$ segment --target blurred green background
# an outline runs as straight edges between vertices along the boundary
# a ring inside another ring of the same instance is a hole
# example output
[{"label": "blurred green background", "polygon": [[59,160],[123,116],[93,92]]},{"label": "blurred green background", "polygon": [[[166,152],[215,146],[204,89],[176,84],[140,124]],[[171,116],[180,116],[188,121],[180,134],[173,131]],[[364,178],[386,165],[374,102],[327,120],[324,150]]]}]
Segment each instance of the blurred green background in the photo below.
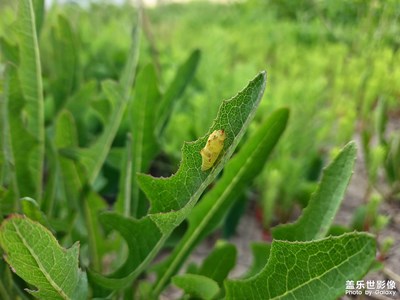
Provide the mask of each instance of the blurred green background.
[{"label": "blurred green background", "polygon": [[[398,130],[388,131],[384,125],[395,124],[400,114],[400,1],[357,0],[353,1],[305,0],[300,1],[280,0],[249,0],[222,4],[192,1],[185,4],[172,3],[146,8],[144,18],[144,30],[139,69],[151,61],[155,65],[163,90],[170,83],[180,64],[197,48],[201,51],[200,64],[193,80],[176,106],[164,136],[164,153],[170,166],[168,170],[172,172],[179,165],[182,142],[194,140],[206,133],[222,100],[231,97],[261,70],[268,70],[267,90],[249,134],[273,110],[280,107],[289,107],[291,112],[288,128],[263,173],[254,185],[258,201],[263,209],[263,221],[266,228],[276,221],[286,221],[290,216],[295,203],[304,206],[320,175],[322,166],[349,140],[358,139],[367,167],[372,186],[380,169],[385,169],[392,143],[398,136]],[[132,28],[136,21],[136,7],[128,4],[116,5],[100,1],[82,6],[76,0],[57,5],[49,5],[40,35],[40,42],[44,81],[47,121],[57,112],[54,100],[66,84],[59,73],[61,69],[73,73],[64,96],[70,99],[79,99],[86,90],[98,89],[100,81],[107,78],[118,79],[126,62]],[[85,129],[78,132],[80,146],[88,146],[102,129],[102,118],[108,109],[102,101],[101,96],[88,102],[101,101],[90,107],[84,117]],[[14,40],[13,23],[13,1],[1,1],[0,34],[10,41]],[[105,170],[98,188],[105,195],[117,190],[111,174],[119,171]],[[61,15],[72,24],[72,32],[62,32],[57,25]],[[124,123],[114,143],[115,147],[123,145],[125,138]],[[65,36],[74,41],[72,48],[63,48],[63,40]],[[69,62],[60,65],[61,57],[70,56]],[[388,182],[399,178],[388,174]]]}]

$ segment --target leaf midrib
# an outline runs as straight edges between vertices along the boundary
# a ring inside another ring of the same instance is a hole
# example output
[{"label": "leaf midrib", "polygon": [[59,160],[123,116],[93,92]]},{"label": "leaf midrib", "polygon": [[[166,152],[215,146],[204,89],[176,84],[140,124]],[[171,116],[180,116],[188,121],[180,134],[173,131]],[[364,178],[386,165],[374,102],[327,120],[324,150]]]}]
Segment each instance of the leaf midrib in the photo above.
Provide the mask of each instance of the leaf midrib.
[{"label": "leaf midrib", "polygon": [[[196,228],[193,233],[188,240],[181,249],[182,249],[177,255],[175,259],[170,263],[168,268],[164,275],[155,288],[156,293],[160,288],[161,290],[164,283],[180,261],[192,244],[200,234],[202,230],[206,227],[209,221],[212,217],[222,204],[227,195],[229,194],[241,176],[241,174],[245,171],[247,166],[253,159],[254,155],[250,155],[245,161],[240,170],[227,187],[223,193],[219,198],[208,214],[202,220]],[[268,135],[269,134],[265,134],[263,139],[259,142],[257,147],[254,149],[253,153],[257,152],[257,151],[263,144]],[[271,125],[271,129],[275,126],[278,121],[276,121]]]},{"label": "leaf midrib", "polygon": [[36,254],[25,239],[24,237],[19,230],[18,226],[13,222],[12,225],[14,228],[18,236],[35,261],[42,273],[44,275],[48,282],[61,297],[66,300],[73,300],[66,294],[65,294],[61,287],[55,282],[52,279],[40,261],[39,257]]},{"label": "leaf midrib", "polygon": [[[137,144],[133,141],[137,147],[137,151],[134,156],[135,164],[135,169],[133,173],[136,174],[142,171],[143,156],[144,132],[145,123],[146,121],[147,109],[149,98],[148,98],[150,86],[147,84],[146,88],[144,100],[143,107],[143,113],[138,123],[137,122],[138,127],[137,129],[138,135]],[[137,212],[139,205],[139,186],[138,186],[136,177],[135,175],[135,179],[132,185],[132,195],[135,206],[129,209],[133,209],[133,217],[137,217]],[[139,99],[135,101],[140,101],[140,99]]]},{"label": "leaf midrib", "polygon": [[316,280],[320,280],[323,276],[335,269],[337,269],[341,266],[347,262],[355,256],[358,255],[363,252],[364,248],[368,247],[367,246],[367,244],[364,244],[362,248],[358,251],[352,255],[348,257],[338,265],[336,265],[326,271],[320,275],[316,277],[314,277],[307,281],[290,290],[289,290],[284,293],[273,298],[270,298],[270,300],[281,299],[281,297],[283,297],[287,295],[292,294],[297,290]]}]

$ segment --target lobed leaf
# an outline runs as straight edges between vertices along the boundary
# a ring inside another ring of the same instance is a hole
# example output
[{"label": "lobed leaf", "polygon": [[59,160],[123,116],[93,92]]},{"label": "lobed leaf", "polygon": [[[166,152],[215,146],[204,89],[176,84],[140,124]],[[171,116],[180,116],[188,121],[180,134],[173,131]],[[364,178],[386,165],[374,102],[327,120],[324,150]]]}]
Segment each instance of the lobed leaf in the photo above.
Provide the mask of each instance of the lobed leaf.
[{"label": "lobed leaf", "polygon": [[[175,228],[186,218],[204,190],[216,177],[230,157],[243,135],[254,115],[258,104],[264,91],[266,79],[266,75],[264,71],[254,78],[244,90],[231,99],[223,102],[216,118],[208,134],[194,142],[184,144],[182,151],[183,158],[177,173],[168,178],[155,178],[151,176],[140,174],[138,179],[141,186],[151,203],[150,213],[141,219],[125,218],[115,213],[104,213],[101,217],[103,224],[120,232],[128,244],[129,252],[128,258],[122,267],[112,274],[106,277],[94,272],[89,273],[90,279],[102,286],[109,288],[123,288],[139,275],[158,252],[171,232]],[[200,149],[204,147],[208,135],[216,129],[224,129],[227,136],[222,155],[214,167],[205,172],[201,171],[201,162]]]},{"label": "lobed leaf", "polygon": [[27,0],[19,0],[18,5],[18,19],[16,24],[18,40],[18,46],[11,45],[4,39],[0,40],[2,53],[7,63],[4,78],[4,91],[2,105],[2,145],[4,152],[5,163],[9,170],[10,175],[8,177],[10,189],[8,195],[7,206],[12,206],[20,196],[29,196],[40,198],[42,187],[42,178],[44,147],[44,126],[41,72],[39,53],[32,2]]},{"label": "lobed leaf", "polygon": [[[165,224],[165,219],[161,213],[173,211],[177,211],[193,203],[192,199],[197,199],[204,190],[213,180],[227,162],[246,130],[264,91],[266,77],[264,71],[251,81],[247,87],[232,99],[224,101],[220,108],[216,119],[206,135],[194,142],[188,143],[184,143],[182,150],[182,160],[179,169],[173,176],[166,178],[155,178],[148,175],[140,174],[138,178],[140,186],[148,198],[151,204],[150,213],[155,215],[153,219],[156,222],[160,221],[159,225],[162,230],[169,231]],[[210,134],[214,131],[221,129],[225,131],[226,138],[220,159],[213,168],[207,171],[201,171],[201,160],[200,151],[204,146]],[[177,214],[175,218],[178,222],[179,218]],[[173,224],[170,220],[169,224]]]},{"label": "lobed leaf", "polygon": [[23,110],[24,108],[24,99],[20,87],[18,76],[18,71],[15,66],[10,64],[6,67],[4,104],[5,112],[4,116],[6,124],[4,128],[4,148],[6,161],[10,171],[10,186],[15,201],[22,196],[30,195],[34,195],[38,192],[37,183],[37,178],[42,176],[36,175],[38,149],[39,145],[37,140],[25,127]]},{"label": "lobed leaf", "polygon": [[77,38],[68,19],[60,14],[57,20],[57,25],[52,30],[53,64],[50,66],[54,69],[55,77],[51,83],[51,88],[54,96],[55,104],[55,116],[64,107],[69,97],[76,87],[78,79],[79,57]]},{"label": "lobed leaf", "polygon": [[140,23],[138,23],[133,32],[131,49],[122,75],[119,83],[109,80],[102,82],[102,90],[113,106],[111,113],[106,113],[110,116],[102,133],[91,147],[77,150],[80,162],[84,165],[89,179],[89,183],[93,184],[99,173],[103,164],[107,157],[124,115],[127,106],[131,98],[131,89],[135,78],[137,65],[138,61],[140,41],[140,34],[141,30]]},{"label": "lobed leaf", "polygon": [[205,276],[194,274],[186,274],[182,275],[176,276],[172,279],[173,284],[179,287],[184,290],[186,294],[190,295],[197,299],[203,299],[205,300],[212,299],[218,294],[219,290],[218,284],[213,280]]},{"label": "lobed leaf", "polygon": [[40,224],[20,215],[14,215],[3,221],[0,229],[0,244],[5,253],[4,255],[5,259],[15,273],[38,290],[28,290],[28,292],[40,299],[69,299],[73,300],[86,299],[87,295],[87,291],[86,274],[81,271],[78,266],[79,246],[78,244],[73,245],[70,249],[66,250],[60,247],[57,241],[51,233],[44,227]]},{"label": "lobed leaf", "polygon": [[203,262],[198,272],[198,276],[199,275],[205,276],[217,282],[219,286],[222,286],[223,281],[226,279],[230,271],[235,267],[237,253],[235,245],[220,241],[216,245],[212,252],[211,252]]},{"label": "lobed leaf", "polygon": [[253,260],[252,263],[250,267],[244,275],[243,278],[248,278],[253,276],[260,272],[265,265],[267,264],[269,257],[271,249],[271,244],[267,243],[260,242],[256,242],[251,244],[251,248]]},{"label": "lobed leaf", "polygon": [[289,113],[287,109],[280,109],[275,112],[261,125],[257,131],[244,145],[237,155],[228,162],[222,177],[211,191],[205,195],[201,202],[195,207],[188,218],[189,226],[185,234],[169,257],[164,263],[165,267],[162,271],[155,288],[156,291],[161,290],[168,281],[170,277],[176,273],[195,246],[211,232],[216,229],[240,194],[262,170],[269,156],[284,130],[285,129]]},{"label": "lobed leaf", "polygon": [[[136,174],[140,172],[147,172],[151,162],[159,151],[159,146],[154,131],[156,120],[156,116],[154,112],[161,96],[157,84],[157,78],[155,70],[153,66],[149,64],[141,71],[137,79],[137,83],[134,93],[134,100],[131,104],[129,111],[130,121],[130,131],[132,135],[132,173]],[[132,176],[132,207],[128,209],[129,214],[136,218],[140,198],[138,182],[136,176]]]},{"label": "lobed leaf", "polygon": [[336,237],[331,237],[316,241],[304,242],[273,241],[268,262],[260,273],[248,279],[225,282],[227,300],[236,299],[260,300],[273,299],[327,299],[336,299],[345,292],[346,280],[357,280],[366,274],[375,259],[376,242],[374,237],[368,234],[355,232]]},{"label": "lobed leaf", "polygon": [[272,234],[275,239],[294,241],[304,241],[322,238],[326,235],[339,208],[352,174],[356,155],[356,146],[353,141],[345,146],[332,163],[324,170],[322,178],[315,193],[311,197],[308,206],[304,209],[302,214],[298,220],[292,224],[283,224],[272,229]]},{"label": "lobed leaf", "polygon": [[180,98],[187,86],[191,81],[196,71],[200,58],[201,50],[194,50],[185,62],[179,68],[173,80],[164,95],[158,109],[157,114],[156,135],[161,136],[173,109],[175,102]]},{"label": "lobed leaf", "polygon": [[30,196],[40,200],[41,196],[42,183],[41,181],[43,170],[44,148],[44,106],[40,58],[38,42],[36,31],[34,9],[32,0],[18,0],[18,14],[17,23],[18,33],[19,55],[18,77],[24,100],[25,122],[25,128],[34,140],[34,146],[31,151],[29,164],[25,168],[29,169],[30,177],[33,182],[33,190],[21,196]]}]

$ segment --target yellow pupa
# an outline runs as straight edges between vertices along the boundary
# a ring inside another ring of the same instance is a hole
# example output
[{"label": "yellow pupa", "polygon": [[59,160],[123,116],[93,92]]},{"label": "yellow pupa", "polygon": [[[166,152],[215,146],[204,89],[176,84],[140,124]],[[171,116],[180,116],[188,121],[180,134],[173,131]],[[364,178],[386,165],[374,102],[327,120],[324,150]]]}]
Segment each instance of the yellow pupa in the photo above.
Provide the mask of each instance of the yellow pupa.
[{"label": "yellow pupa", "polygon": [[201,171],[205,171],[211,168],[215,163],[223,148],[225,139],[226,137],[224,130],[220,129],[222,130],[216,130],[210,134],[210,135],[205,146],[200,152],[200,153],[202,157],[202,162]]}]

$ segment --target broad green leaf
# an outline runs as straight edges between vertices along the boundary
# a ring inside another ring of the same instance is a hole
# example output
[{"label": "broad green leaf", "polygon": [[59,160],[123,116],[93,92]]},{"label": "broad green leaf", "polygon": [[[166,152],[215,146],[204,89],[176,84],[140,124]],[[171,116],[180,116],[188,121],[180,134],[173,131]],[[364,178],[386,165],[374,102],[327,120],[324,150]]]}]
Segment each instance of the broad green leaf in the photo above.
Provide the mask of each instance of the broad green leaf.
[{"label": "broad green leaf", "polygon": [[6,288],[2,281],[0,281],[0,295],[1,299],[7,300],[11,300],[12,299],[12,295],[9,294],[9,292]]},{"label": "broad green leaf", "polygon": [[5,162],[10,174],[7,176],[9,191],[6,198],[1,201],[9,207],[15,206],[16,200],[22,196],[37,196],[41,195],[44,139],[43,116],[43,106],[39,54],[33,16],[32,3],[28,1],[19,1],[19,16],[16,26],[19,38],[18,43],[19,49],[1,39],[2,54],[8,63],[5,70],[3,99],[1,108],[2,128],[2,139]]},{"label": "broad green leaf", "polygon": [[248,278],[253,276],[260,272],[264,267],[268,261],[270,253],[271,248],[271,244],[258,242],[257,243],[253,243],[251,244],[251,248],[253,260],[251,266],[244,276],[242,277],[244,278]]},{"label": "broad green leaf", "polygon": [[[147,172],[153,159],[158,152],[159,148],[154,130],[156,119],[155,111],[159,100],[161,96],[157,84],[157,79],[155,70],[152,65],[147,65],[138,76],[134,93],[134,99],[130,106],[129,112],[130,120],[130,131],[132,135],[132,173],[136,174],[140,172]],[[137,176],[132,176],[131,189],[132,187],[132,206],[127,208],[131,216],[138,217],[139,194],[140,196]]]},{"label": "broad green leaf", "polygon": [[45,0],[33,0],[34,11],[37,36],[40,36],[40,34],[43,22],[45,18]]},{"label": "broad green leaf", "polygon": [[[0,188],[0,210],[2,213],[0,217],[2,220],[2,216],[12,212],[16,208],[19,192],[17,182],[17,174],[14,170],[21,165],[16,166],[14,156],[12,145],[11,119],[15,121],[16,117],[9,114],[9,107],[13,99],[11,95],[13,89],[17,84],[16,68],[12,66],[7,66],[1,74],[0,89],[0,135],[1,133],[0,152],[0,183],[2,187],[8,186],[8,189],[4,188]],[[14,64],[18,64],[18,53],[17,48],[10,45],[4,39],[0,39],[1,54],[4,54],[5,59]]]},{"label": "broad green leaf", "polygon": [[201,275],[193,274],[185,274],[183,275],[179,275],[172,278],[173,284],[179,287],[185,291],[185,294],[191,295],[197,299],[203,299],[205,300],[212,299],[218,294],[219,290],[218,284],[213,280],[207,277]]},{"label": "broad green leaf", "polygon": [[237,253],[235,245],[220,241],[216,245],[212,252],[207,256],[199,270],[198,274],[212,279],[217,282],[220,287],[223,282],[234,267],[236,262],[236,257]]},{"label": "broad green leaf", "polygon": [[303,213],[295,223],[279,225],[272,230],[273,237],[277,239],[293,241],[304,241],[322,238],[327,234],[345,193],[346,189],[351,177],[356,155],[356,146],[353,141],[345,146],[332,163],[324,170],[322,178],[315,193],[311,197],[308,206],[304,209]]},{"label": "broad green leaf", "polygon": [[86,191],[84,190],[80,199],[81,211],[83,215],[84,223],[86,232],[85,233],[87,237],[89,250],[89,256],[90,266],[97,270],[101,270],[101,258],[105,251],[105,238],[102,234],[102,230],[99,230],[100,224],[98,218],[98,213],[107,209],[107,206],[104,200],[97,194],[93,190]]},{"label": "broad green leaf", "polygon": [[[184,144],[182,151],[182,161],[177,173],[168,178],[155,178],[151,176],[139,174],[139,184],[146,194],[151,203],[150,213],[139,220],[131,218],[125,218],[115,213],[104,213],[101,217],[102,223],[121,233],[128,244],[129,252],[128,259],[121,268],[109,276],[105,277],[93,272],[89,273],[90,279],[103,286],[110,288],[121,288],[127,285],[140,274],[159,251],[173,229],[177,227],[188,215],[205,189],[216,177],[232,154],[252,119],[265,88],[266,74],[262,72],[248,84],[246,88],[231,99],[223,102],[214,123],[207,134],[194,142]],[[227,136],[221,157],[214,167],[206,171],[201,171],[201,160],[200,151],[204,146],[210,133],[217,129],[224,129]]]},{"label": "broad green leaf", "polygon": [[36,221],[43,225],[44,226],[49,227],[49,224],[46,218],[46,217],[40,209],[38,204],[34,199],[27,197],[25,197],[21,199],[21,203],[23,214],[30,218],[31,220]]},{"label": "broad green leaf", "polygon": [[[19,53],[19,58],[18,75],[22,92],[24,99],[24,122],[27,132],[32,135],[34,142],[33,148],[30,154],[30,163],[24,167],[29,169],[30,179],[33,183],[32,190],[23,190],[23,184],[20,184],[21,192],[21,196],[30,196],[37,199],[41,199],[43,161],[44,157],[44,119],[43,98],[40,57],[35,23],[34,8],[31,0],[18,0],[18,16],[17,20]],[[32,145],[25,145],[26,149]]]},{"label": "broad green leaf", "polygon": [[139,56],[140,51],[141,31],[142,17],[142,13],[139,8],[137,11],[137,22],[133,29],[132,34],[132,39],[131,46],[125,67],[120,79],[120,83],[124,90],[124,97],[129,97],[131,90],[133,84],[135,79]]},{"label": "broad green leaf", "polygon": [[87,118],[89,114],[89,109],[91,102],[98,97],[97,82],[93,81],[88,81],[80,86],[79,90],[70,98],[65,107],[72,113],[74,119],[74,123],[76,123],[76,129],[78,133],[78,137],[79,145],[87,145],[90,136],[90,132],[87,125]]},{"label": "broad green leaf", "polygon": [[373,236],[365,233],[358,233],[354,232],[337,237],[331,237],[316,241],[304,242],[273,241],[268,262],[260,273],[248,279],[225,282],[227,300],[236,299],[260,300],[273,299],[308,299],[313,300],[328,299],[336,299],[345,292],[346,280],[358,280],[364,276],[375,259],[376,242]]},{"label": "broad green leaf", "polygon": [[181,240],[165,263],[166,267],[158,281],[155,290],[159,292],[168,281],[170,277],[176,273],[195,246],[211,232],[216,229],[237,198],[242,192],[262,170],[269,155],[278,141],[286,126],[289,111],[286,109],[281,109],[272,114],[260,127],[254,135],[245,143],[243,147],[236,156],[231,159],[227,164],[222,177],[211,191],[207,193],[200,203],[195,207],[188,218],[189,226],[184,236]]},{"label": "broad green leaf", "polygon": [[[60,167],[60,177],[59,186],[61,189],[63,195],[61,199],[66,206],[70,208],[70,212],[78,209],[78,201],[83,185],[82,181],[79,175],[79,171],[75,161],[69,159],[59,154],[58,159],[58,163]],[[58,116],[55,122],[54,144],[57,149],[61,149],[69,147],[77,147],[78,143],[77,129],[72,115],[68,110],[63,110]],[[46,211],[51,210],[50,206]]]},{"label": "broad green leaf", "polygon": [[63,108],[72,92],[76,88],[78,77],[78,68],[79,64],[78,53],[78,47],[77,38],[68,19],[60,14],[57,20],[57,26],[54,27],[52,31],[53,62],[50,66],[53,70],[54,76],[53,74],[54,80],[51,81],[51,87],[55,103],[55,109],[54,116]]},{"label": "broad green leaf", "polygon": [[114,289],[120,289],[125,287],[142,272],[144,268],[151,260],[165,241],[167,236],[162,234],[156,224],[148,217],[141,218],[140,220],[128,217],[124,217],[119,214],[110,212],[100,213],[100,220],[107,229],[113,229],[120,233],[126,242],[128,247],[129,253],[127,258],[123,265],[110,275],[105,277],[91,270],[88,274],[90,280],[103,287]]},{"label": "broad green leaf", "polygon": [[[150,212],[153,214],[162,213],[178,210],[183,208],[188,204],[188,200],[199,197],[204,190],[221,170],[227,162],[243,135],[250,121],[254,115],[255,109],[261,98],[265,85],[265,73],[260,73],[244,90],[230,100],[224,101],[220,108],[216,119],[206,135],[194,142],[189,143],[185,143],[182,149],[182,160],[178,171],[172,176],[168,178],[155,178],[151,176],[142,174],[139,175],[139,182],[140,186],[147,196],[151,204]],[[226,138],[221,157],[215,166],[206,171],[201,171],[201,160],[200,151],[205,145],[209,135],[214,131],[222,128],[225,132]],[[152,220],[160,222],[160,229],[169,231],[168,225],[166,228],[163,216],[159,214]],[[178,215],[176,219],[180,219]]]},{"label": "broad green leaf", "polygon": [[6,131],[4,137],[7,144],[5,150],[7,162],[10,172],[11,188],[15,197],[14,201],[22,196],[33,195],[36,193],[37,189],[36,185],[37,181],[36,176],[34,179],[35,169],[36,165],[34,161],[37,155],[38,143],[35,137],[27,131],[24,122],[24,116],[23,111],[24,103],[24,99],[22,95],[17,74],[17,68],[12,65],[8,65],[6,70],[5,87],[5,101],[6,111],[5,122],[7,122]]},{"label": "broad green leaf", "polygon": [[12,268],[15,273],[38,290],[28,290],[28,292],[40,299],[69,299],[73,300],[86,299],[87,295],[87,285],[85,280],[86,274],[81,271],[78,266],[79,245],[75,244],[68,250],[61,248],[52,234],[44,227],[40,224],[20,215],[13,215],[9,218],[4,220],[0,228],[0,244],[5,253],[5,259]]},{"label": "broad green leaf", "polygon": [[136,297],[135,299],[142,300],[147,300],[150,298],[152,286],[150,282],[146,281],[140,281],[137,288]]},{"label": "broad green leaf", "polygon": [[[60,168],[58,159],[59,155],[55,146],[52,134],[51,129],[46,130],[46,134],[45,148],[46,156],[46,170],[45,168],[46,180],[47,178],[41,205],[41,210],[50,216],[53,211],[54,205],[56,201],[56,196],[59,186],[60,182]],[[46,224],[42,224],[46,226]]]},{"label": "broad green leaf", "polygon": [[[0,143],[0,186],[5,186],[5,176],[7,168],[6,162],[6,158],[5,149],[6,145],[9,145],[9,141],[7,141],[7,136],[5,135],[8,131],[6,126],[8,126],[7,119],[3,119],[5,114],[7,114],[7,109],[5,100],[4,89],[4,70],[0,70],[0,119],[1,117],[0,124],[0,136],[1,134]],[[0,42],[0,52],[1,50],[1,40]],[[0,203],[0,209],[1,207],[1,201]],[[1,194],[0,197],[1,200]]]},{"label": "broad green leaf", "polygon": [[89,181],[92,185],[98,175],[110,149],[114,138],[116,134],[123,116],[128,100],[123,97],[122,88],[118,83],[109,80],[102,82],[102,88],[107,97],[113,105],[113,108],[110,114],[110,118],[101,135],[90,148],[79,149],[79,160],[85,167],[88,175]]},{"label": "broad green leaf", "polygon": [[132,45],[124,72],[121,77],[120,84],[109,80],[102,83],[102,88],[109,101],[112,103],[113,107],[102,134],[90,148],[81,149],[78,151],[81,163],[85,166],[88,176],[90,184],[93,184],[98,175],[110,149],[121,122],[128,103],[130,100],[131,88],[133,84],[135,77],[139,54],[140,28],[140,24],[139,22],[134,31],[132,39]]},{"label": "broad green leaf", "polygon": [[195,49],[188,58],[179,68],[173,80],[168,88],[165,93],[160,103],[157,114],[156,135],[161,136],[170,116],[174,106],[175,102],[181,97],[187,86],[191,81],[196,71],[200,58],[201,51]]},{"label": "broad green leaf", "polygon": [[[60,155],[58,161],[61,170],[60,175],[59,186],[62,191],[62,206],[67,206],[69,215],[75,214],[79,212],[84,222],[84,227],[81,233],[88,241],[89,254],[90,265],[94,267],[96,270],[100,270],[100,261],[101,253],[105,251],[103,242],[104,238],[101,233],[97,216],[98,212],[107,208],[106,203],[94,192],[90,188],[87,183],[87,179],[81,166],[75,160],[71,160]],[[78,142],[77,132],[74,120],[72,115],[68,110],[63,110],[56,119],[55,125],[55,143],[58,149],[69,147],[76,147]]]},{"label": "broad green leaf", "polygon": [[130,210],[132,199],[132,152],[132,138],[129,133],[126,140],[126,146],[123,150],[123,154],[121,156],[121,151],[113,151],[114,157],[123,158],[118,160],[120,169],[119,191],[117,201],[115,205],[115,210],[120,213],[127,217],[131,216],[130,215],[131,209]]},{"label": "broad green leaf", "polygon": [[[9,300],[13,300],[13,296],[15,292],[13,284],[13,280],[10,268],[8,266],[5,262],[4,260],[0,260],[0,299]],[[0,249],[0,253],[2,254],[1,247]]]}]

